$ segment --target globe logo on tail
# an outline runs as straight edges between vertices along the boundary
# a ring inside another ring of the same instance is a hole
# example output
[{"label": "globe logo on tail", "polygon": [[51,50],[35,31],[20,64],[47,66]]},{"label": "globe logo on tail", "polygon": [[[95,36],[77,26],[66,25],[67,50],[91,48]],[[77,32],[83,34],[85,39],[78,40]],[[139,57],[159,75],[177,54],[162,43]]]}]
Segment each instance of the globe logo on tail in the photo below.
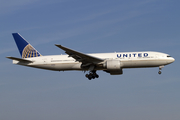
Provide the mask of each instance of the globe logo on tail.
[{"label": "globe logo on tail", "polygon": [[38,51],[29,44],[23,49],[22,56],[22,58],[26,58],[37,57],[42,56]]}]

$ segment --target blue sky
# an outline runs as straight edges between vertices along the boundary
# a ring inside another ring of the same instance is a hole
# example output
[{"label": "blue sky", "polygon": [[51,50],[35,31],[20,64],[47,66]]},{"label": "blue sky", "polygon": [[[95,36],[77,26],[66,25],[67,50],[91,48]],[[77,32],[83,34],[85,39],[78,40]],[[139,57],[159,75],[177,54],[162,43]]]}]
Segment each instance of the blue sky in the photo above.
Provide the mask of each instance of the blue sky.
[{"label": "blue sky", "polygon": [[[76,120],[83,119],[89,120],[96,119],[110,120],[109,119],[117,120],[121,119],[126,120],[137,120],[141,119],[154,120],[180,120],[180,94],[179,96],[180,89],[179,61],[180,43],[180,22],[179,6],[180,2],[177,0],[125,0],[127,1],[119,0],[56,0],[52,1],[46,0],[1,0],[0,7],[0,49],[0,76],[0,118],[4,120],[30,120],[34,119],[45,120],[67,120],[72,119]],[[11,34],[14,32],[18,32],[27,40],[43,55],[65,54],[53,44],[60,44],[85,53],[90,53],[136,51],[157,51],[167,53],[174,57],[177,60],[172,64],[164,67],[162,71],[162,75],[157,74],[159,68],[128,69],[124,69],[124,74],[119,76],[112,76],[106,73],[99,71],[100,78],[95,80],[89,81],[84,77],[85,73],[76,71],[58,72],[29,68],[23,66],[13,65],[11,61],[5,58],[7,56],[21,57]]]}]

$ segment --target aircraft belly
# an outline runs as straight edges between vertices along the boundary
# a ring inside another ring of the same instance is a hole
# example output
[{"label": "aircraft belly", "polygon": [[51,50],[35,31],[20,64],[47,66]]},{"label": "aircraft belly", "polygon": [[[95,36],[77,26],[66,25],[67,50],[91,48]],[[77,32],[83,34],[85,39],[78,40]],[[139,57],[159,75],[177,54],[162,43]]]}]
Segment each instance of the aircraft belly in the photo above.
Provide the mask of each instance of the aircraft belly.
[{"label": "aircraft belly", "polygon": [[81,70],[81,64],[79,63],[64,63],[66,64],[63,63],[61,64],[55,64],[55,68],[58,70]]},{"label": "aircraft belly", "polygon": [[79,63],[56,63],[52,64],[45,64],[31,65],[28,67],[33,67],[38,68],[50,70],[59,71],[74,70],[81,70],[81,64]]}]

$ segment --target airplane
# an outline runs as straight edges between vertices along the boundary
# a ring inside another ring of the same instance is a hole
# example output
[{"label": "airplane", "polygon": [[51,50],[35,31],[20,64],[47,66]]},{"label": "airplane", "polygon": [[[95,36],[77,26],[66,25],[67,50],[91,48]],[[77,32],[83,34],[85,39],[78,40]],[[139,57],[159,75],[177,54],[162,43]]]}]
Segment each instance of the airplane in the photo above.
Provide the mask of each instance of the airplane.
[{"label": "airplane", "polygon": [[89,74],[84,75],[90,80],[93,79],[100,77],[99,76],[96,72],[96,71],[101,70],[111,74],[112,75],[119,75],[123,74],[123,69],[128,68],[140,68],[155,67],[159,67],[159,72],[157,73],[161,74],[161,71],[164,66],[174,62],[175,60],[174,58],[169,55],[165,53],[149,51],[135,52],[124,52],[104,53],[84,54],[84,53],[74,50],[71,49],[58,44],[54,45],[63,50],[64,50],[67,55],[56,55],[44,56],[42,55],[29,43],[18,33],[12,33],[14,39],[19,50],[20,54],[22,58],[12,57],[6,57],[13,60],[13,64],[21,65],[31,67],[43,69],[57,71],[67,71],[72,70],[85,71],[83,72],[89,71]]}]

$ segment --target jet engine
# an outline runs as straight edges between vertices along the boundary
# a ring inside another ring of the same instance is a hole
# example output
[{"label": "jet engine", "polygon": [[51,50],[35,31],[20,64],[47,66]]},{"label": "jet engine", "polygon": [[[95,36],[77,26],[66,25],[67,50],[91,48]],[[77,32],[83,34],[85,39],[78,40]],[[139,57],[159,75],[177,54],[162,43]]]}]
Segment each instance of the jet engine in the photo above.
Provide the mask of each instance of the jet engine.
[{"label": "jet engine", "polygon": [[121,66],[121,62],[118,60],[107,60],[104,64],[103,66],[105,66],[103,67],[107,69],[103,71],[105,71],[111,74],[112,75],[118,75],[123,74],[123,72]]}]

